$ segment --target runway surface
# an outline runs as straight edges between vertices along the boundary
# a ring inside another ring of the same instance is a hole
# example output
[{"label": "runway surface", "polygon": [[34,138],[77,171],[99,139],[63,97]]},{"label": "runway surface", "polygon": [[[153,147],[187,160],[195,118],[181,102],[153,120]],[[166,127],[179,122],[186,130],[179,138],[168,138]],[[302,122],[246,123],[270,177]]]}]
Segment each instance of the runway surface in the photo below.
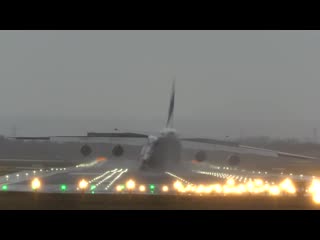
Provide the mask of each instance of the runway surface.
[{"label": "runway surface", "polygon": [[[99,194],[121,193],[126,192],[144,194],[179,194],[189,192],[187,191],[181,191],[173,184],[178,181],[185,186],[193,186],[197,188],[193,193],[205,193],[205,190],[201,191],[201,187],[211,184],[219,184],[222,186],[226,183],[228,179],[232,179],[234,185],[245,185],[252,181],[258,180],[265,185],[272,186],[287,178],[294,182],[296,187],[296,193],[301,192],[303,196],[309,194],[303,189],[299,189],[301,186],[305,188],[315,177],[301,174],[297,175],[287,172],[276,173],[256,170],[257,171],[251,171],[243,169],[217,166],[208,163],[190,164],[186,164],[179,170],[166,171],[154,173],[142,172],[124,161],[116,163],[111,161],[94,160],[86,163],[68,167],[37,168],[20,171],[0,176],[0,184],[3,191],[11,191],[28,192],[37,191],[47,193],[77,193],[82,192],[86,193]],[[36,177],[40,182],[41,186],[36,189],[32,189],[32,182]],[[84,188],[80,190],[79,184],[82,179],[89,184]],[[131,189],[126,186],[130,179],[134,181],[134,185]]]},{"label": "runway surface", "polygon": [[54,167],[36,168],[29,168],[21,169],[17,160],[15,167],[3,175],[6,168],[2,166],[2,175],[0,175],[0,209],[318,209],[320,205],[320,182],[316,176],[312,176],[287,172],[252,170],[235,167],[217,166],[207,162],[197,163],[191,163],[183,162],[179,168],[156,172],[148,172],[140,171],[135,161],[117,161],[98,158],[81,164],[58,167],[59,163]]}]

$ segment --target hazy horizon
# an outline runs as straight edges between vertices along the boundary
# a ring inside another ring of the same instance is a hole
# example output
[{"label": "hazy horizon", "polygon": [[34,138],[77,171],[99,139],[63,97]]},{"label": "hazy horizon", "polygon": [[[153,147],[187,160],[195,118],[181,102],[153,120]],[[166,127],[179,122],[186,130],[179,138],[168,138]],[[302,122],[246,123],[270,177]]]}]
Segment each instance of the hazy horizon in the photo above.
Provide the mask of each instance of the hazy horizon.
[{"label": "hazy horizon", "polygon": [[137,131],[158,131],[164,126],[169,103],[169,98],[172,79],[176,76],[176,97],[174,127],[181,133],[212,137],[267,136],[285,138],[312,138],[313,128],[320,128],[320,112],[315,105],[319,101],[320,75],[320,31],[314,31],[146,31],[131,31],[0,31],[0,134],[11,135],[13,125],[17,126],[17,135],[82,135],[89,131],[109,131],[115,128]]}]

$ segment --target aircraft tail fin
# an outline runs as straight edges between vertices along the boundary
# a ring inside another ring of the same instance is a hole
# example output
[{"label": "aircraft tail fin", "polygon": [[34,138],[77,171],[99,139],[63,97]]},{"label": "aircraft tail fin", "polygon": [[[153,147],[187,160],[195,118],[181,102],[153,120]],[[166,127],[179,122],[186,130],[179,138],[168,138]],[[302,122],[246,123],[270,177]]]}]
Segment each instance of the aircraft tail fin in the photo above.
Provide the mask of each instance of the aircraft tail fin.
[{"label": "aircraft tail fin", "polygon": [[174,108],[175,92],[175,77],[172,84],[172,89],[170,101],[168,113],[168,116],[166,124],[166,128],[173,128],[173,122]]}]

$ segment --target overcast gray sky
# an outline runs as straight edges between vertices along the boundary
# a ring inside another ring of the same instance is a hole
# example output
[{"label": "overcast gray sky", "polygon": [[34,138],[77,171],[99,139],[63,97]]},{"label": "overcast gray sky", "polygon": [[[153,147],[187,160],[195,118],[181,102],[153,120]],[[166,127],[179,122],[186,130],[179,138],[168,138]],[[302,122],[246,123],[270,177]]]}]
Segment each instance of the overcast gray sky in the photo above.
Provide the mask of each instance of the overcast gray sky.
[{"label": "overcast gray sky", "polygon": [[48,135],[84,134],[88,131],[107,131],[116,127],[135,130],[159,130],[164,126],[168,109],[171,81],[176,75],[176,102],[174,126],[180,132],[188,134],[215,137],[232,136],[265,135],[273,137],[311,137],[313,127],[320,128],[320,109],[318,105],[320,101],[320,31],[198,31],[0,31],[0,134],[11,134],[11,127],[16,123],[18,135]]}]

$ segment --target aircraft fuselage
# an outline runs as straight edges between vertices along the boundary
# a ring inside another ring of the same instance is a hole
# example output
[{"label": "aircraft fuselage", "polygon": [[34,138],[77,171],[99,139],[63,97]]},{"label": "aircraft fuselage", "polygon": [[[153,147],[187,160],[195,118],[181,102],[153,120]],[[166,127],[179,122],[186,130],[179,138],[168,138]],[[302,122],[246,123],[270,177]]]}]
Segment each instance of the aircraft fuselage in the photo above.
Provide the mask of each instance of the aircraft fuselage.
[{"label": "aircraft fuselage", "polygon": [[160,171],[167,170],[176,166],[179,164],[181,155],[181,145],[180,141],[175,132],[165,132],[159,137],[150,137],[148,143],[142,148],[141,155],[141,164],[140,169],[143,170]]}]

